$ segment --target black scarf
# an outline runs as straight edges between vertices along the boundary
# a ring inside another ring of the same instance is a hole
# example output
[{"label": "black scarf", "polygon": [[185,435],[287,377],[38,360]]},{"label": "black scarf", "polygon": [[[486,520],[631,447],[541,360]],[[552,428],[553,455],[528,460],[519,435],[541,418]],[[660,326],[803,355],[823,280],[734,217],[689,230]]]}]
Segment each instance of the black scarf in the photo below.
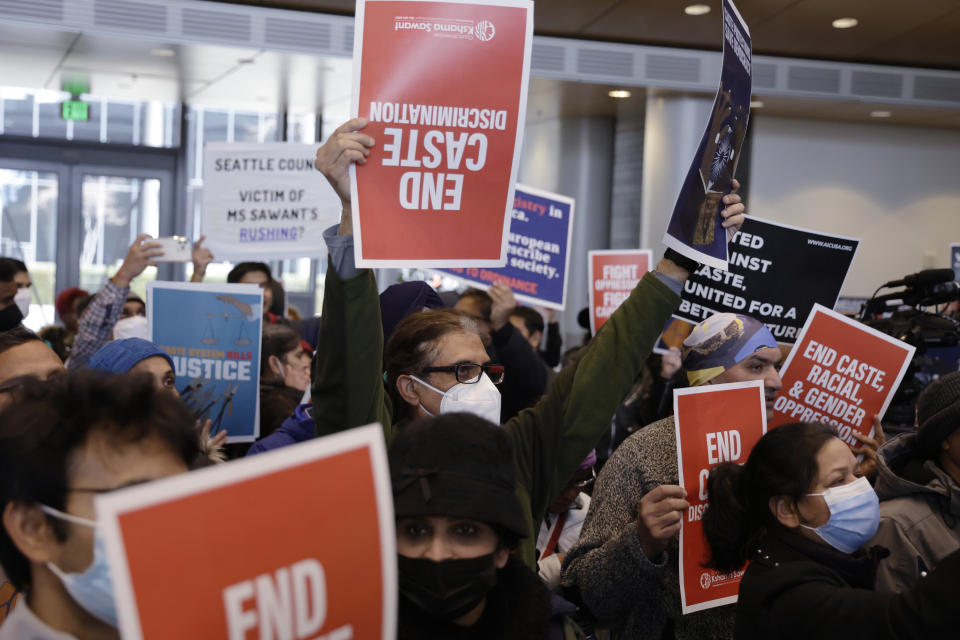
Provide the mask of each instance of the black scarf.
[{"label": "black scarf", "polygon": [[550,593],[538,576],[515,557],[511,556],[506,566],[497,572],[497,586],[488,594],[483,613],[477,623],[469,627],[462,627],[448,621],[431,617],[400,595],[397,640],[443,639],[448,640],[474,640],[496,638],[500,640],[534,640],[547,637],[551,615],[551,600]]}]

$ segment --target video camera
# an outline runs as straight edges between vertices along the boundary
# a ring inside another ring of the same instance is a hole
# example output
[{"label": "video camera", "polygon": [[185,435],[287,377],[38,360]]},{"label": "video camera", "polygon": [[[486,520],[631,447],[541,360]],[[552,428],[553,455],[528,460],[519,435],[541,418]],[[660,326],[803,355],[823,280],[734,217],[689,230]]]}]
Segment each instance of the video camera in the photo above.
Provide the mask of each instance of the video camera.
[{"label": "video camera", "polygon": [[[867,325],[914,346],[917,350],[904,376],[903,380],[886,413],[885,422],[909,427],[914,424],[914,408],[916,400],[922,390],[941,375],[957,369],[958,364],[956,358],[960,353],[953,352],[960,342],[960,323],[943,313],[949,303],[960,300],[960,288],[951,269],[930,269],[906,276],[901,279],[885,283],[878,288],[873,297],[864,304],[861,313],[861,320]],[[904,287],[900,290],[880,296],[876,295],[882,288]],[[933,312],[927,311],[931,307],[936,307]]]}]

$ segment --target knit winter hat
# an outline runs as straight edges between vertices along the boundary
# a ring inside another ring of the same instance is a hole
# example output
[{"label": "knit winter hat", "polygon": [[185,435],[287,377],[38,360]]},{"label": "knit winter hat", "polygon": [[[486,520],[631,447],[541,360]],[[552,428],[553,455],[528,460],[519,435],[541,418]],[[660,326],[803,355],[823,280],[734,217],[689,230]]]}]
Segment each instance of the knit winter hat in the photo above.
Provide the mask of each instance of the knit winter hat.
[{"label": "knit winter hat", "polygon": [[402,427],[390,446],[389,458],[396,516],[446,516],[470,519],[497,526],[523,538],[530,536],[523,508],[515,494],[516,479],[511,444],[502,428],[471,414],[463,413],[447,413],[435,417],[418,420]]},{"label": "knit winter hat", "polygon": [[171,368],[175,368],[171,357],[152,343],[140,338],[129,338],[110,342],[93,354],[87,364],[87,368],[105,371],[116,374],[125,373],[131,369],[140,362],[150,357],[159,356],[165,358],[169,363]]},{"label": "knit winter hat", "polygon": [[388,287],[380,296],[381,315],[385,342],[389,339],[397,325],[405,318],[413,313],[422,311],[425,307],[431,309],[443,308],[447,306],[436,291],[427,282],[417,281],[394,284]]},{"label": "knit winter hat", "polygon": [[942,442],[960,426],[960,372],[955,372],[943,377],[929,385],[921,394],[916,403],[919,428],[917,442],[919,452],[926,458],[934,458],[938,456]]}]

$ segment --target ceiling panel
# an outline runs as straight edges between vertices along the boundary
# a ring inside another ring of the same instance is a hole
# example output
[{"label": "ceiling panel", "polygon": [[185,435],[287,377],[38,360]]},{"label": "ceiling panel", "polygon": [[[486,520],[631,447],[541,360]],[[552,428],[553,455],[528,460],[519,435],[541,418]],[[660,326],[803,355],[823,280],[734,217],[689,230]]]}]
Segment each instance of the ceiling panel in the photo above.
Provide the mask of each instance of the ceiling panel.
[{"label": "ceiling panel", "polygon": [[[960,0],[741,0],[736,4],[751,28],[755,54],[953,69],[960,69]],[[644,44],[712,49],[720,49],[720,0],[541,0],[535,4],[535,32],[543,35],[586,38]],[[351,15],[354,8],[353,0],[218,0],[223,2]],[[830,23],[837,17],[857,17],[861,24],[850,30],[834,30]],[[695,2],[709,5],[712,11],[704,16],[685,16],[682,8]]]},{"label": "ceiling panel", "polygon": [[960,4],[953,11],[918,27],[903,33],[862,52],[862,56],[869,59],[884,60],[896,60],[898,64],[950,68],[960,68]]},{"label": "ceiling panel", "polygon": [[[836,60],[865,60],[863,53],[871,49],[874,58],[868,61],[887,62],[891,61],[880,45],[913,30],[921,29],[956,10],[958,5],[956,0],[913,0],[908,4],[903,5],[906,10],[891,14],[878,11],[876,0],[804,0],[793,5],[768,19],[754,30],[753,41],[755,52],[787,56],[828,58]],[[860,22],[855,28],[837,30],[830,25],[835,18],[856,17]],[[748,22],[752,18],[744,16]]]}]

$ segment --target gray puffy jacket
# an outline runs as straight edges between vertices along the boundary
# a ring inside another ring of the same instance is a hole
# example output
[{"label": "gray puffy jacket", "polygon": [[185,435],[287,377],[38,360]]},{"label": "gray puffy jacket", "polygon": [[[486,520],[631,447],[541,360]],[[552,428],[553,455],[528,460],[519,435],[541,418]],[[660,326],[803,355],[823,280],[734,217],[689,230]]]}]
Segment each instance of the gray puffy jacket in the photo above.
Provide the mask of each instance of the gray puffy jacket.
[{"label": "gray puffy jacket", "polygon": [[920,578],[935,567],[939,561],[960,547],[960,485],[933,461],[920,459],[915,452],[916,434],[899,435],[882,446],[878,453],[878,473],[875,488],[881,502],[880,507],[881,519],[877,534],[867,546],[880,545],[889,549],[891,553],[889,557],[881,561],[878,570],[876,587],[877,591],[902,592],[912,589]]}]

